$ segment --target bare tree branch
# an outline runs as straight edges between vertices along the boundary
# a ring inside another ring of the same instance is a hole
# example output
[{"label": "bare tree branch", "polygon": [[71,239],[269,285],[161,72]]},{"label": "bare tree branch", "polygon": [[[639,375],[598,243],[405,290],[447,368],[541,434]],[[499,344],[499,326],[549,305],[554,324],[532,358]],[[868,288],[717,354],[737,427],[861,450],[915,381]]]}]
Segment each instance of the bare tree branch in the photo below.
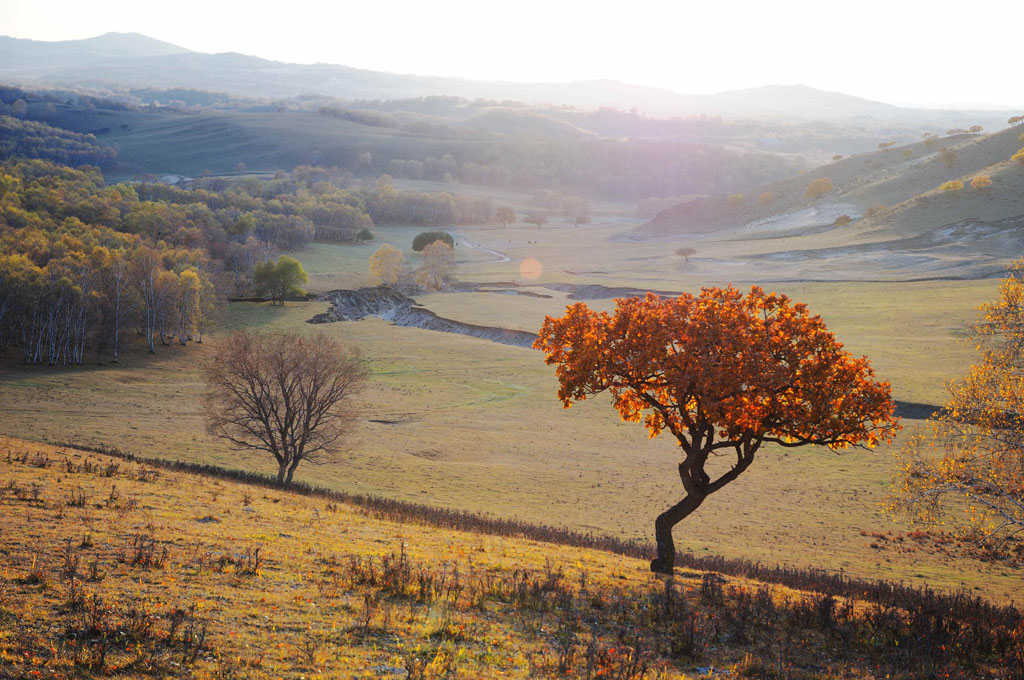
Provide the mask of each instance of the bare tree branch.
[{"label": "bare tree branch", "polygon": [[348,406],[351,397],[361,389],[366,377],[366,369],[358,354],[323,334],[307,338],[286,334],[268,334],[240,331],[225,340],[205,371],[207,387],[208,430],[232,443],[236,448],[264,451],[273,455],[279,466],[278,482],[289,483],[300,462],[323,463],[335,452],[351,428],[354,413]]}]

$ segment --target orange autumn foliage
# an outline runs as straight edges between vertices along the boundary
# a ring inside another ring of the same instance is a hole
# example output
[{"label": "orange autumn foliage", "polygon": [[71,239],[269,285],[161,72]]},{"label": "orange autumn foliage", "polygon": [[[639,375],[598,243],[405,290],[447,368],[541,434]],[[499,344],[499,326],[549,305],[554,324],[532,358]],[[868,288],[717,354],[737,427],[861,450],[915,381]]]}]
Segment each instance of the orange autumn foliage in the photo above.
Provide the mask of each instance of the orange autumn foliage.
[{"label": "orange autumn foliage", "polygon": [[535,346],[547,353],[546,363],[558,365],[559,395],[565,406],[607,390],[624,421],[644,422],[653,438],[666,429],[678,438],[684,450],[717,437],[711,448],[729,448],[744,440],[771,441],[785,445],[818,444],[839,448],[857,444],[872,446],[896,432],[889,382],[876,382],[867,359],[852,357],[826,328],[820,316],[809,315],[805,304],[791,302],[788,297],[753,287],[747,296],[730,287],[704,289],[699,295],[665,299],[650,293],[644,298],[618,299],[615,314],[591,311],[583,302],[570,306],[562,319],[546,318]]},{"label": "orange autumn foliage", "polygon": [[[656,520],[658,556],[651,564],[652,571],[670,573],[676,560],[671,528],[699,507],[705,498],[732,481],[750,466],[759,447],[767,441],[784,446],[815,444],[839,449],[854,445],[867,446],[890,440],[899,427],[888,382],[876,382],[867,358],[855,358],[829,333],[820,317],[808,313],[806,305],[792,302],[788,297],[753,287],[747,295],[732,287],[703,289],[700,294],[664,299],[649,292],[644,298],[617,299],[615,313],[597,312],[580,303],[569,306],[563,318],[546,317],[534,347],[545,351],[547,364],[555,365],[560,386],[558,395],[565,407],[607,390],[623,421],[644,422],[652,438],[667,430],[676,437],[684,455],[678,471],[687,496]],[[704,468],[710,454],[732,450],[736,457],[733,467],[713,480]]]}]

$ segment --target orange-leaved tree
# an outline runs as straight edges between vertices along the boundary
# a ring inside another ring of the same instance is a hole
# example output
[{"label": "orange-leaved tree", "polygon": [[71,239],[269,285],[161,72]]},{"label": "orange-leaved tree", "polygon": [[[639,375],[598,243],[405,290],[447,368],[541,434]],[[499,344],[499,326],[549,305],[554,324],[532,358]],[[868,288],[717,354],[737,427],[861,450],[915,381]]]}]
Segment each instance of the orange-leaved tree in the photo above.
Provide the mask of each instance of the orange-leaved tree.
[{"label": "orange-leaved tree", "polygon": [[[759,447],[768,442],[787,447],[815,444],[839,449],[851,446],[871,446],[890,439],[899,427],[888,383],[875,381],[867,358],[854,358],[827,330],[821,318],[784,296],[753,287],[748,295],[731,287],[703,289],[700,294],[665,299],[649,292],[644,298],[617,299],[615,313],[596,312],[580,302],[568,307],[563,318],[546,317],[534,347],[544,351],[560,382],[559,397],[565,406],[606,391],[624,421],[644,422],[652,438],[667,430],[678,440],[682,455],[678,470],[686,496],[656,519],[657,558],[650,563],[652,572],[671,573],[676,559],[672,528],[697,509],[707,497],[739,477],[751,464]],[[714,478],[705,470],[710,455],[723,453],[736,456],[731,468]]]}]

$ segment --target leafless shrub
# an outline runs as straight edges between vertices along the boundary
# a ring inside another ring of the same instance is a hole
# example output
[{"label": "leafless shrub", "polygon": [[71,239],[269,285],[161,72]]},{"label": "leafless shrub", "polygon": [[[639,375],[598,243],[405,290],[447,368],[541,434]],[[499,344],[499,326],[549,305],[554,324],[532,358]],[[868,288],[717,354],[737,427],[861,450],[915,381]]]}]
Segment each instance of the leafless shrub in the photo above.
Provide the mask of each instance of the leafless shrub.
[{"label": "leafless shrub", "polygon": [[63,563],[61,573],[65,578],[74,579],[77,575],[80,562],[80,558],[73,550],[71,537],[65,540],[65,546],[62,552]]},{"label": "leafless shrub", "polygon": [[166,546],[157,547],[157,542],[155,538],[142,534],[136,534],[130,541],[126,540],[117,555],[117,560],[122,563],[140,567],[162,569],[166,564],[168,556],[168,550]]},{"label": "leafless shrub", "polygon": [[83,487],[80,486],[76,489],[72,489],[68,491],[65,497],[67,507],[75,507],[84,508],[86,504],[86,496]]}]

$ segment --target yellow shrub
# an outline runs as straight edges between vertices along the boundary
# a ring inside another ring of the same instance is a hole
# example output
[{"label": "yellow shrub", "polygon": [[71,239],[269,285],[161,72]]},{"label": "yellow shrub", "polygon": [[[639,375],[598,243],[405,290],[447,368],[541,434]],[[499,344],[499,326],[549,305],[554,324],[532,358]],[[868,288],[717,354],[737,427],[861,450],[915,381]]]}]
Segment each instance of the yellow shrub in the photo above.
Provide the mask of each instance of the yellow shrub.
[{"label": "yellow shrub", "polygon": [[833,185],[830,179],[826,177],[822,177],[814,180],[808,185],[805,194],[805,198],[809,200],[815,200],[824,196],[833,190]]}]

